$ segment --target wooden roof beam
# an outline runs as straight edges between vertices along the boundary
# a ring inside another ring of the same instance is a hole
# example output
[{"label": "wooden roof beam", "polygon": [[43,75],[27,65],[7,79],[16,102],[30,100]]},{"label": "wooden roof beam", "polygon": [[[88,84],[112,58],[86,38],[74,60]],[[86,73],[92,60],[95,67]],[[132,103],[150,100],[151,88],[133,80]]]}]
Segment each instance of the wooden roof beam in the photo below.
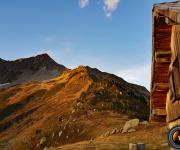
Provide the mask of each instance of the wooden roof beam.
[{"label": "wooden roof beam", "polygon": [[169,88],[169,83],[154,83],[153,86],[152,91],[167,91]]},{"label": "wooden roof beam", "polygon": [[156,108],[158,109],[153,109],[152,111],[152,115],[165,116],[167,115],[166,110],[167,109],[160,109]]},{"label": "wooden roof beam", "polygon": [[170,50],[168,51],[161,51],[163,50],[160,51],[156,50],[155,53],[155,61],[158,63],[170,63],[171,61],[171,51]]},{"label": "wooden roof beam", "polygon": [[171,58],[155,58],[155,61],[158,63],[170,63],[171,62]]},{"label": "wooden roof beam", "polygon": [[165,51],[160,50],[156,50],[155,53],[155,57],[158,58],[158,57],[161,58],[171,57],[171,50]]}]

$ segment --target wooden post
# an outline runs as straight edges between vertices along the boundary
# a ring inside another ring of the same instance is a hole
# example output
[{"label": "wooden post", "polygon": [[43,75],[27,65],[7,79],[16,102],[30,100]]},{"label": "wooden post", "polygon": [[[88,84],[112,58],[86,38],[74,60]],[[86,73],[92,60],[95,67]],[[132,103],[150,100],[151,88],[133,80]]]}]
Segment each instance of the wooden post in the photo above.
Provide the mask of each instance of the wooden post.
[{"label": "wooden post", "polygon": [[141,143],[138,143],[137,146],[137,150],[145,150],[145,144]]}]

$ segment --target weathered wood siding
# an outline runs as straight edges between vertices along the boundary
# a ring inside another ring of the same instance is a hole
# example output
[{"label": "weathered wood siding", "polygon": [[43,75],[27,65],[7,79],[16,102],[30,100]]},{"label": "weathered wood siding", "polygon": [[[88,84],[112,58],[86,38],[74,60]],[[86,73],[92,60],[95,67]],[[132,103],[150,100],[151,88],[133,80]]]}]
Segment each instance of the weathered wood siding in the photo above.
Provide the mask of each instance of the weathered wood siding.
[{"label": "weathered wood siding", "polygon": [[170,97],[171,93],[170,95],[170,92],[168,92],[167,97],[167,103],[166,107],[167,113],[167,122],[171,122],[174,121],[179,118],[180,114],[180,101],[175,101],[177,102],[172,103],[172,101]]},{"label": "weathered wood siding", "polygon": [[169,79],[169,67],[171,60],[171,46],[170,48],[171,38],[172,26],[167,24],[166,24],[165,20],[166,19],[161,16],[157,16],[157,14],[153,12],[153,44],[152,63],[152,71],[151,90],[151,113],[150,120],[153,121],[158,121],[165,122],[166,120],[166,101],[167,93],[169,89],[169,83],[168,85]]},{"label": "weathered wood siding", "polygon": [[171,50],[172,54],[171,59],[171,63],[169,69],[169,79],[170,87],[169,91],[167,95],[166,105],[167,115],[167,122],[176,122],[176,121],[180,116],[180,96],[179,98],[180,90],[180,53],[180,25],[173,25],[172,29],[171,40]]},{"label": "weathered wood siding", "polygon": [[165,3],[158,4],[154,6],[153,11],[153,38],[152,61],[152,68],[151,91],[151,110],[150,121],[165,121],[165,116],[170,128],[174,125],[180,124],[180,94],[180,25],[179,27],[180,21],[180,1],[175,2]]}]

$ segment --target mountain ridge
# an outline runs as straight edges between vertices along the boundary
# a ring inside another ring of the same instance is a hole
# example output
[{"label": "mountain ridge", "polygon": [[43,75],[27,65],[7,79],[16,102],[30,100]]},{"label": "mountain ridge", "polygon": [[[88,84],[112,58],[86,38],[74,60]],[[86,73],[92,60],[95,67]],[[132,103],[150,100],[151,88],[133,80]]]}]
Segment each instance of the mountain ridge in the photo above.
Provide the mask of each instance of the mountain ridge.
[{"label": "mountain ridge", "polygon": [[[35,150],[39,150],[43,148],[52,146],[56,147],[89,139],[99,137],[108,130],[114,128],[121,128],[125,121],[131,118],[138,118],[142,120],[148,120],[149,114],[149,91],[144,87],[126,82],[125,80],[115,75],[100,71],[96,68],[92,68],[88,66],[80,66],[74,69],[67,69],[65,70],[55,78],[48,80],[28,82],[15,85],[8,88],[0,89],[0,149],[22,150],[26,149]],[[38,144],[43,138],[48,141],[43,146]],[[23,60],[17,60],[18,62]]]},{"label": "mountain ridge", "polygon": [[[45,53],[46,54],[41,54],[33,57],[17,59],[13,61],[8,61],[1,59],[0,60],[0,84],[9,83],[11,84],[9,86],[25,82],[30,81],[39,81],[44,80],[51,79],[58,76],[60,74],[67,69],[66,67],[55,62],[49,55]],[[42,75],[42,80],[41,78]]]}]

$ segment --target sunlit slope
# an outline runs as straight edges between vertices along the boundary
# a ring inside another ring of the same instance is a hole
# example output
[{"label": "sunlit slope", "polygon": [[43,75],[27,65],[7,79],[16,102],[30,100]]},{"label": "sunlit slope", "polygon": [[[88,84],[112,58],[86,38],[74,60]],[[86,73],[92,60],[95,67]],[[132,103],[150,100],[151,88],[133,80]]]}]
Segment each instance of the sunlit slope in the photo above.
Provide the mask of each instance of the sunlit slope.
[{"label": "sunlit slope", "polygon": [[142,120],[147,120],[149,115],[149,92],[144,87],[128,83],[122,79],[114,75],[102,72],[98,70],[83,66],[81,66],[73,70],[68,70],[58,77],[52,80],[41,82],[33,82],[14,86],[8,89],[0,89],[0,149],[40,149],[39,143],[44,136],[46,139],[46,146],[59,146],[93,138],[100,136],[110,128],[121,128],[127,119],[128,118],[138,118]]}]

